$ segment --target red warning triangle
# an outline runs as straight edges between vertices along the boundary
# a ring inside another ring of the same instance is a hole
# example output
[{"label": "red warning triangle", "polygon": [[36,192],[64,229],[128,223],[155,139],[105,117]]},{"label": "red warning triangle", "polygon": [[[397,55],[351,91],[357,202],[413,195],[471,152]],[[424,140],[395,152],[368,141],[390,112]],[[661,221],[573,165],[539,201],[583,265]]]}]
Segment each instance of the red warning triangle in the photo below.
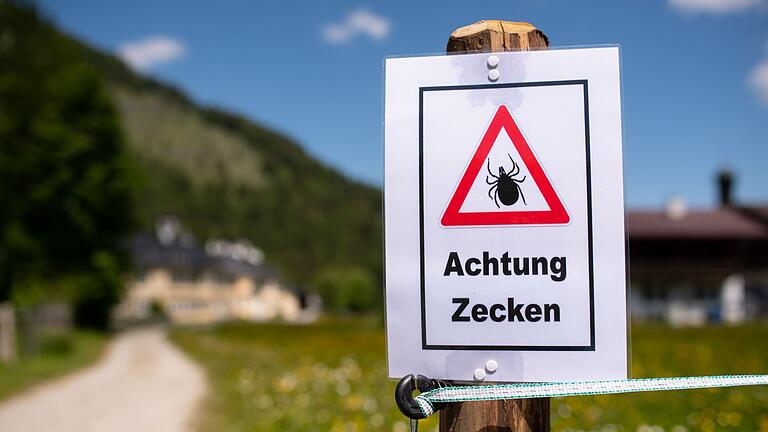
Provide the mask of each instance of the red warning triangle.
[{"label": "red warning triangle", "polygon": [[[500,105],[459,183],[441,219],[441,224],[448,227],[461,226],[535,225],[567,224],[570,220],[569,216],[542,168],[506,106]],[[548,206],[550,210],[518,211],[462,212],[460,210],[474,182],[484,165],[485,161],[503,128],[507,133]]]}]

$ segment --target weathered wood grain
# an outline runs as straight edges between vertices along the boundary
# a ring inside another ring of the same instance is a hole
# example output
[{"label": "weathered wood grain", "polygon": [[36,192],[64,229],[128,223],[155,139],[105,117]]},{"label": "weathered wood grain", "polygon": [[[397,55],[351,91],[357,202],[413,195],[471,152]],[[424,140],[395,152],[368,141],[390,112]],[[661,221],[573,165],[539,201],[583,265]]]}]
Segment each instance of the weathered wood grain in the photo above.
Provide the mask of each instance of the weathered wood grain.
[{"label": "weathered wood grain", "polygon": [[484,20],[455,30],[450,36],[446,49],[448,53],[463,53],[541,49],[548,47],[549,43],[548,39],[544,33],[529,23],[497,20]]}]

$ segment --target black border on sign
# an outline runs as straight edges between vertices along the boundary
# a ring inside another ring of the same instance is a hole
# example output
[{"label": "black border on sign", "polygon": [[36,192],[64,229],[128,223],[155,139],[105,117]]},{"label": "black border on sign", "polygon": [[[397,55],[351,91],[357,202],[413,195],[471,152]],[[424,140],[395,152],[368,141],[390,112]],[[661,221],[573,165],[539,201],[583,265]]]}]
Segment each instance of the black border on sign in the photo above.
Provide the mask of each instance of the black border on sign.
[{"label": "black border on sign", "polygon": [[[592,213],[591,178],[590,133],[588,95],[588,80],[565,80],[561,81],[550,81],[513,83],[419,87],[419,224],[420,246],[420,292],[422,349],[427,350],[494,350],[517,351],[595,351],[594,296]],[[566,85],[581,85],[583,91],[585,130],[587,204],[588,258],[590,313],[590,345],[582,346],[508,345],[427,345],[426,332],[425,282],[424,237],[423,170],[423,97],[425,92],[436,91],[465,90],[552,86],[564,86]]]}]

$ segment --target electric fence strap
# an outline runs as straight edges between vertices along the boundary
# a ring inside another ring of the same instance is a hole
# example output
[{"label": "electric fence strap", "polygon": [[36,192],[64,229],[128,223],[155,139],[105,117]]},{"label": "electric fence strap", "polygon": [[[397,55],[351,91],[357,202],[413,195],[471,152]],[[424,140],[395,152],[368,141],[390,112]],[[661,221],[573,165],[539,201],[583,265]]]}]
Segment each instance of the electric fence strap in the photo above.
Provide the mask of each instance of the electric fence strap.
[{"label": "electric fence strap", "polygon": [[435,413],[434,403],[442,403],[487,400],[516,399],[610,394],[650,391],[677,390],[756,385],[768,385],[768,375],[726,375],[722,376],[711,376],[614,380],[575,382],[501,384],[484,386],[455,386],[443,387],[422,393],[414,398],[418,404],[425,418]]}]

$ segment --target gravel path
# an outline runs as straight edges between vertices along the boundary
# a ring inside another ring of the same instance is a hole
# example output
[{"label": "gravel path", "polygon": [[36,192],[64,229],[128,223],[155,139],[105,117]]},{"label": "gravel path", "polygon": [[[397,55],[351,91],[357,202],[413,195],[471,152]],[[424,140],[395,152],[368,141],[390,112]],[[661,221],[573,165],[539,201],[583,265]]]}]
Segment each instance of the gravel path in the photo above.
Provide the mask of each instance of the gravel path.
[{"label": "gravel path", "polygon": [[205,392],[206,384],[202,370],[168,341],[163,330],[155,328],[132,331],[119,335],[111,344],[103,359],[97,364],[80,372],[32,389],[0,404],[0,430],[4,432],[33,432],[42,431],[73,432],[108,431],[112,432],[161,431],[166,432],[187,431],[198,404]]}]

